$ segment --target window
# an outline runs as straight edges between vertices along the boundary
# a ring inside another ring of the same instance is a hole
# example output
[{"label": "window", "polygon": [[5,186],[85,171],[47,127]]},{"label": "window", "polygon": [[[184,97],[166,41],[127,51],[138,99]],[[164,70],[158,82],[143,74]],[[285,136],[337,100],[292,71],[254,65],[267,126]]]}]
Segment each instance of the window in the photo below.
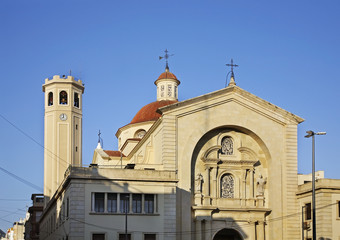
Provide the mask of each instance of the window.
[{"label": "window", "polygon": [[223,137],[221,143],[221,153],[225,155],[232,155],[233,153],[233,142],[231,137]]},{"label": "window", "polygon": [[105,193],[94,193],[94,211],[97,212],[104,212],[104,201]]},{"label": "window", "polygon": [[133,194],[132,197],[132,209],[133,213],[141,213],[142,211],[142,195],[140,194]]},{"label": "window", "polygon": [[130,208],[129,210],[129,194],[120,194],[120,212],[123,213],[129,212]]},{"label": "window", "polygon": [[168,85],[168,97],[171,97],[172,93],[172,86],[170,85]]},{"label": "window", "polygon": [[312,219],[311,216],[311,203],[307,203],[305,206],[305,219],[307,220],[311,220]]},{"label": "window", "polygon": [[66,91],[61,91],[60,94],[59,99],[60,97],[60,104],[65,105],[67,105],[67,95]]},{"label": "window", "polygon": [[38,211],[37,211],[35,215],[35,221],[38,222],[39,222],[40,218],[42,214],[42,212]]},{"label": "window", "polygon": [[[126,238],[125,234],[119,234],[119,240],[126,240]],[[130,240],[131,240],[131,234],[127,234],[127,239]]]},{"label": "window", "polygon": [[161,85],[161,97],[164,97],[164,85]]},{"label": "window", "polygon": [[337,204],[337,218],[340,218],[340,201],[338,201]]},{"label": "window", "polygon": [[78,93],[74,93],[74,106],[78,108],[79,108],[79,97]]},{"label": "window", "polygon": [[63,212],[62,217],[63,221],[64,221],[66,216],[65,213],[65,204],[63,201],[62,208],[62,214]]},{"label": "window", "polygon": [[221,198],[234,198],[234,180],[232,175],[230,174],[226,174],[222,176],[220,184],[221,186]]},{"label": "window", "polygon": [[48,97],[48,106],[52,106],[53,104],[53,93],[51,92],[49,92]]},{"label": "window", "polygon": [[144,240],[156,240],[156,234],[144,234]]},{"label": "window", "polygon": [[[91,211],[95,213],[111,213],[116,214],[114,213],[122,214],[127,213],[134,214],[132,213],[139,214],[152,214],[157,212],[156,206],[157,200],[157,195],[153,194],[141,194],[119,193],[92,193],[92,198]],[[68,208],[69,202],[68,204],[68,198],[62,206],[61,211],[63,211],[63,216],[65,214],[65,210],[69,211]],[[65,203],[67,204],[65,207]]]},{"label": "window", "polygon": [[67,198],[66,209],[66,216],[68,219],[69,215],[69,198]]},{"label": "window", "polygon": [[117,212],[117,194],[115,193],[108,193],[107,198],[107,211],[110,212]]},{"label": "window", "polygon": [[135,134],[135,138],[139,138],[139,139],[143,138],[146,133],[146,131],[142,129],[143,130],[138,130]]},{"label": "window", "polygon": [[144,209],[145,213],[154,213],[154,194],[145,194]]},{"label": "window", "polygon": [[92,234],[92,240],[105,240],[105,234]]}]

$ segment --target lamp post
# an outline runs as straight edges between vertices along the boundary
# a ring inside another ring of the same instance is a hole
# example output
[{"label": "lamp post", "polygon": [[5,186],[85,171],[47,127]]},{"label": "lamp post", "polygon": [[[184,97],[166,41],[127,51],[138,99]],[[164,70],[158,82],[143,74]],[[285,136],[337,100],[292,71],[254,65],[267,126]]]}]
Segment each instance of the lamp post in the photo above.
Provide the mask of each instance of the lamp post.
[{"label": "lamp post", "polygon": [[129,199],[129,195],[126,195],[125,198],[124,202],[125,214],[125,240],[128,240],[127,225],[128,224],[127,221],[128,209]]},{"label": "lamp post", "polygon": [[315,198],[315,135],[326,135],[326,132],[318,132],[316,133],[310,130],[305,132],[308,134],[305,137],[307,138],[312,137],[312,220],[313,236],[313,240],[316,240],[316,225]]}]

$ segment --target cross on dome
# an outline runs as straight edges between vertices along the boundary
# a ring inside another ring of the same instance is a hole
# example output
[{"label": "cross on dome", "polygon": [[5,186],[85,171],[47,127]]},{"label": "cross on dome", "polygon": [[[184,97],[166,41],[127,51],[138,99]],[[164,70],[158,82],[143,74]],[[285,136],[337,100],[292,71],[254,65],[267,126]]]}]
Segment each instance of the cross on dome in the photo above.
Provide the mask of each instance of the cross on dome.
[{"label": "cross on dome", "polygon": [[173,54],[169,55],[168,52],[167,48],[166,50],[165,48],[165,55],[163,56],[159,56],[159,60],[163,59],[164,57],[166,61],[166,70],[168,73],[169,69],[168,64],[168,59],[169,57],[175,55]]}]

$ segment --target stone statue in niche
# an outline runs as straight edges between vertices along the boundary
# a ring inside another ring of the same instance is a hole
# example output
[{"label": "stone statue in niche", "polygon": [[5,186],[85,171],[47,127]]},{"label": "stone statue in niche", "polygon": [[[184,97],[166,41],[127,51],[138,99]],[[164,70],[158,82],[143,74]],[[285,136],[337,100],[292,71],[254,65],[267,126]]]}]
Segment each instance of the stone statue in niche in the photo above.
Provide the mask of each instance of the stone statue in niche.
[{"label": "stone statue in niche", "polygon": [[221,153],[227,155],[232,155],[233,153],[233,142],[231,137],[224,137],[221,142]]},{"label": "stone statue in niche", "polygon": [[234,198],[234,180],[232,175],[231,174],[227,174],[223,176],[221,180],[221,197],[224,198]]},{"label": "stone statue in niche", "polygon": [[259,174],[259,179],[258,177],[256,182],[257,184],[257,192],[256,196],[264,196],[264,186],[267,182],[267,178],[263,178],[262,174]]},{"label": "stone statue in niche", "polygon": [[202,187],[203,177],[201,173],[198,173],[195,179],[195,193],[201,193],[202,191]]}]

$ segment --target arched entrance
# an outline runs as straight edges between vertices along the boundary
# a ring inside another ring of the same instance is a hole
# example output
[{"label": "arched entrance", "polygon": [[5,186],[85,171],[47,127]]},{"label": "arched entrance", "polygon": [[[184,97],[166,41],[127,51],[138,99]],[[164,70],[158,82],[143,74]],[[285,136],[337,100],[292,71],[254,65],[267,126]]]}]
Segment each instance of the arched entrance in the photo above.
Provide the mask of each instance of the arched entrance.
[{"label": "arched entrance", "polygon": [[235,230],[233,229],[229,229],[225,228],[216,233],[216,234],[213,239],[214,240],[243,240],[243,239],[239,233]]}]

